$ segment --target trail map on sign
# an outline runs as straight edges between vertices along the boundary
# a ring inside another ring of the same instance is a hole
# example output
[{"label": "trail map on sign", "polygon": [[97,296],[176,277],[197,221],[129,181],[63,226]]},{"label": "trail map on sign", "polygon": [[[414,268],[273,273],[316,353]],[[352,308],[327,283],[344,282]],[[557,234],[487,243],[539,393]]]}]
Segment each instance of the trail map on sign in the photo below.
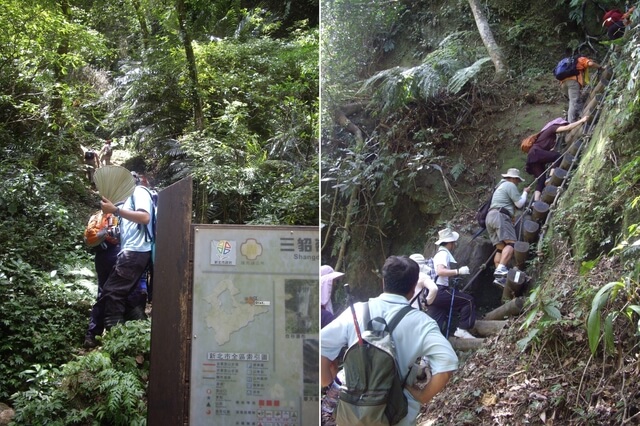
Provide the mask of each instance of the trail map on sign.
[{"label": "trail map on sign", "polygon": [[230,280],[224,280],[214,286],[213,291],[209,296],[205,296],[202,298],[211,305],[211,309],[206,317],[207,326],[212,329],[216,341],[219,346],[229,342],[231,334],[245,327],[256,319],[259,315],[267,313],[269,310],[267,306],[256,306],[254,297],[247,296],[241,297],[241,293]]},{"label": "trail map on sign", "polygon": [[301,426],[317,423],[319,417],[318,372],[319,346],[319,287],[318,276],[319,242],[317,229],[306,227],[271,227],[196,225],[194,235],[192,332],[189,423],[193,426],[200,425]]}]

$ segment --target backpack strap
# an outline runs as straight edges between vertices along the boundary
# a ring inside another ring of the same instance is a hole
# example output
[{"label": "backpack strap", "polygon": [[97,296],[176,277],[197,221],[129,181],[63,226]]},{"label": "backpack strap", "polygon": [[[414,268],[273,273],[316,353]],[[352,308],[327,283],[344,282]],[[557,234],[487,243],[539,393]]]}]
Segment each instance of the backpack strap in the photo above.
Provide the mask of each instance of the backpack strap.
[{"label": "backpack strap", "polygon": [[369,307],[368,302],[364,302],[363,305],[364,306],[363,313],[363,318],[364,330],[368,330],[370,325],[369,326],[370,320],[370,311]]},{"label": "backpack strap", "polygon": [[391,335],[393,331],[399,323],[404,317],[408,312],[414,309],[411,305],[407,305],[401,309],[392,319],[389,323],[388,326],[389,332]]},{"label": "backpack strap", "polygon": [[402,308],[388,323],[381,317],[377,317],[372,320],[370,318],[370,311],[368,301],[363,303],[364,306],[363,319],[365,330],[371,330],[373,321],[377,321],[385,325],[385,330],[391,334],[395,328],[398,324],[408,312],[414,309],[411,305],[407,305]]},{"label": "backpack strap", "polygon": [[[146,191],[150,198],[152,207],[150,214],[150,219],[149,224],[145,225],[138,223],[138,229],[144,232],[146,242],[153,242],[154,240],[153,236],[155,233],[155,213],[156,215],[155,208],[152,192],[148,188],[142,185],[138,185],[138,187],[142,188]],[[132,206],[132,210],[136,212],[135,202],[135,198],[132,194],[131,200]],[[152,226],[152,231],[149,231],[149,226]]]}]

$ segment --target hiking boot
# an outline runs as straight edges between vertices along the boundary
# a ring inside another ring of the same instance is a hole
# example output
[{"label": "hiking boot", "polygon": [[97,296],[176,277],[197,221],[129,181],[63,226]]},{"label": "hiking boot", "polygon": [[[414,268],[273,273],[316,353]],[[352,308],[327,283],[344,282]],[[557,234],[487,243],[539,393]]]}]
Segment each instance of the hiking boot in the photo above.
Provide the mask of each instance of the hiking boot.
[{"label": "hiking boot", "polygon": [[457,328],[455,332],[454,331],[454,336],[458,338],[465,339],[475,339],[475,336],[474,336],[466,330],[458,328]]},{"label": "hiking boot", "polygon": [[501,264],[496,268],[496,269],[494,273],[494,277],[505,277],[508,273],[508,268],[505,266]]},{"label": "hiking boot", "polygon": [[502,289],[504,289],[506,285],[506,278],[502,277],[504,278],[495,278],[493,282],[493,284],[501,288]]},{"label": "hiking boot", "polygon": [[84,340],[83,347],[86,349],[92,349],[98,346],[98,343],[94,335],[87,335]]}]

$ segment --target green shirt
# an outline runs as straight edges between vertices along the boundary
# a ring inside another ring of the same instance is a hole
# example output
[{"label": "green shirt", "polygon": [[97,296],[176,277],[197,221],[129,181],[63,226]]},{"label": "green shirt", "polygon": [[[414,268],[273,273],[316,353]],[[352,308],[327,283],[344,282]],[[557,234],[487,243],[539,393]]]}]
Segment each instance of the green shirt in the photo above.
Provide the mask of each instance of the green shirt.
[{"label": "green shirt", "polygon": [[508,210],[512,217],[515,213],[515,203],[520,200],[520,193],[517,187],[514,183],[503,179],[500,182],[498,187],[494,193],[491,202],[490,209],[494,209],[504,208]]}]

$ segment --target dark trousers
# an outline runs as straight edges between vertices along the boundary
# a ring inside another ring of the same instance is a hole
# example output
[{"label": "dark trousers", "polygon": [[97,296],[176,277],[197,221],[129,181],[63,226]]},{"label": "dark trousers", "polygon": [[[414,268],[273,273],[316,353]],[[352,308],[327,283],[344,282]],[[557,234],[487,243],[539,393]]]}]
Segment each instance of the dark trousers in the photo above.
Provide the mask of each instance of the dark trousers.
[{"label": "dark trousers", "polygon": [[443,334],[446,334],[448,316],[450,311],[453,297],[453,302],[452,315],[459,312],[459,318],[458,327],[467,330],[473,328],[476,320],[476,312],[474,299],[471,295],[455,290],[448,286],[442,286],[438,285],[438,292],[435,299],[428,309],[427,314],[433,318],[438,324]]},{"label": "dark trousers", "polygon": [[[101,298],[104,285],[108,278],[112,269],[116,263],[117,255],[120,250],[120,246],[107,243],[105,243],[106,248],[102,248],[98,247],[95,255],[94,262],[96,272],[98,280],[98,288],[97,301]],[[87,332],[87,336],[94,336],[102,334],[104,327],[104,305],[95,302],[91,310],[89,326]]]},{"label": "dark trousers", "polygon": [[139,279],[146,269],[151,257],[151,252],[138,252],[126,251],[119,254],[115,265],[112,271],[104,285],[102,293],[97,303],[104,305],[104,325],[108,329],[117,324],[123,323],[125,319],[125,315],[128,305],[127,298],[131,293],[135,294],[134,291],[139,283]]},{"label": "dark trousers", "polygon": [[[96,303],[93,305],[90,316],[90,320],[86,335],[94,337],[103,333],[105,313],[104,298],[102,297],[104,285],[109,277],[116,263],[120,246],[106,243],[106,249],[98,248],[96,252],[94,262],[98,280],[98,291]],[[130,320],[145,319],[146,316],[144,312],[147,299],[146,289],[136,285],[132,291],[126,297],[125,319]]]}]

